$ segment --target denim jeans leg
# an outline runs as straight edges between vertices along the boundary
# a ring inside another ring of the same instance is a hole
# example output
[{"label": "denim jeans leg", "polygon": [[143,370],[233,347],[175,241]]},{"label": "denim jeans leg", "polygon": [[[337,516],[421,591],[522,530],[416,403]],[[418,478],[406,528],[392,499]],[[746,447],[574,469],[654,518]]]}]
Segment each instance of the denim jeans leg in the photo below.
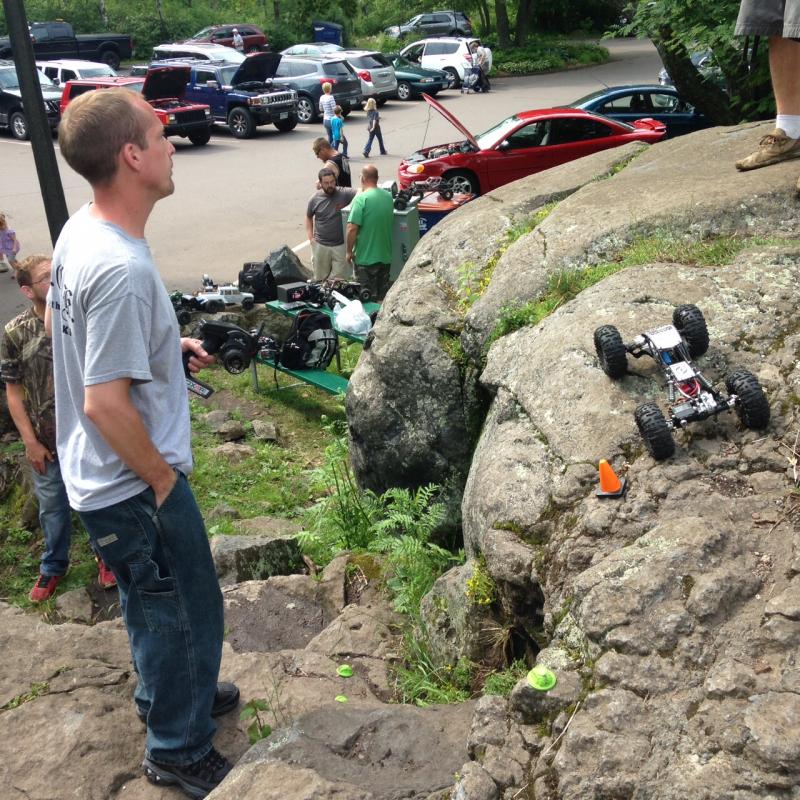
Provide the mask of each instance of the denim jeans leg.
[{"label": "denim jeans leg", "polygon": [[46,462],[46,474],[40,474],[33,470],[34,491],[39,505],[39,521],[44,537],[45,548],[41,557],[40,573],[47,576],[60,576],[65,574],[68,568],[72,529],[71,512],[58,461]]},{"label": "denim jeans leg", "polygon": [[364,155],[369,155],[375,136],[375,131],[369,131],[368,139],[363,151]]},{"label": "denim jeans leg", "polygon": [[330,120],[323,120],[323,125],[325,129],[329,145],[333,146],[333,138],[332,129],[331,125]]},{"label": "denim jeans leg", "polygon": [[179,474],[175,488],[156,511],[153,492],[149,489],[131,499],[102,510],[81,513],[81,517],[98,552],[117,576],[122,610],[139,679],[135,700],[142,709],[148,709],[147,756],[158,763],[185,765],[200,759],[209,751],[216,726],[210,717],[220,668],[223,632],[222,598],[202,517],[185,477]]},{"label": "denim jeans leg", "polygon": [[382,133],[379,128],[375,133],[378,140],[379,147],[379,151],[382,155],[386,155],[386,148],[385,148],[382,136]]}]

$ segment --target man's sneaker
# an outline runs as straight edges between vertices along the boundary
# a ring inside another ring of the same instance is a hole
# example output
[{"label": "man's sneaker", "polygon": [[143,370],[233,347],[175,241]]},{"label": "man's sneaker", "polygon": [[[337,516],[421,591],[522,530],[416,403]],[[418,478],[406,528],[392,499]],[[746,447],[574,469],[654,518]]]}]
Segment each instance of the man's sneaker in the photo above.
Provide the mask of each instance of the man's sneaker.
[{"label": "man's sneaker", "polygon": [[755,169],[783,161],[800,157],[800,139],[793,139],[787,136],[782,129],[776,128],[773,132],[765,136],[760,140],[758,149],[746,158],[736,162],[735,166],[739,170],[743,171]]},{"label": "man's sneaker", "polygon": [[101,558],[96,557],[98,568],[98,584],[103,589],[107,589],[115,587],[117,583],[115,576]]},{"label": "man's sneaker", "polygon": [[142,768],[146,777],[151,783],[159,785],[178,785],[186,795],[197,800],[204,798],[225,778],[232,768],[231,763],[213,748],[203,758],[187,766],[179,766],[157,763],[146,757],[142,763]]},{"label": "man's sneaker", "polygon": [[39,603],[47,600],[51,598],[55,592],[57,586],[63,576],[48,576],[40,574],[36,582],[29,595],[30,600],[35,603]]},{"label": "man's sneaker", "polygon": [[[235,709],[238,704],[240,695],[239,691],[235,684],[228,682],[218,682],[211,713],[211,717],[219,717]],[[141,721],[146,723],[147,719],[147,712],[137,704],[136,709],[137,715]]]}]

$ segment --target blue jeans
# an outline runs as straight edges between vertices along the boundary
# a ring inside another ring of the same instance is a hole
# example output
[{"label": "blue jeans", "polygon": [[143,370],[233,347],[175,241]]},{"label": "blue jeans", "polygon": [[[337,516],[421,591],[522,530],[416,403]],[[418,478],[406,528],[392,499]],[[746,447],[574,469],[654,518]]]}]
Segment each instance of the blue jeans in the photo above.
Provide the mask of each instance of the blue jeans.
[{"label": "blue jeans", "polygon": [[45,548],[41,556],[40,573],[46,576],[61,576],[67,573],[72,531],[71,512],[58,461],[45,461],[46,471],[43,475],[32,470],[34,490],[39,506],[39,521],[44,537]]},{"label": "blue jeans", "polygon": [[374,139],[377,138],[379,145],[379,150],[381,154],[385,155],[386,151],[382,137],[381,128],[377,128],[373,131],[370,130],[368,140],[364,148],[364,155],[368,156],[370,152]]},{"label": "blue jeans", "polygon": [[331,124],[330,119],[323,119],[323,125],[325,130],[329,145],[333,146],[333,137]]},{"label": "blue jeans", "polygon": [[223,603],[204,523],[186,478],[179,472],[174,488],[157,510],[152,489],[105,509],[79,513],[95,548],[117,578],[122,613],[127,628],[133,659],[139,678],[134,697],[138,707],[148,712],[146,755],[155,762],[176,765],[191,764],[209,753],[216,726],[210,717],[220,668],[223,633]]}]

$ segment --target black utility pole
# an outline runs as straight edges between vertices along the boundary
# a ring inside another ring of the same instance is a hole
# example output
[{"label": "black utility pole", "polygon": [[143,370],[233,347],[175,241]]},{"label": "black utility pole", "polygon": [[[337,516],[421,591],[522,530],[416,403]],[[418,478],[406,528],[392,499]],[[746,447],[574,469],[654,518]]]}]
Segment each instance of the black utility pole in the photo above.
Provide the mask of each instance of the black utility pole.
[{"label": "black utility pole", "polygon": [[3,0],[4,8],[21,92],[24,111],[52,242],[55,243],[62,228],[69,216],[54,150],[52,135],[47,119],[23,0]]}]

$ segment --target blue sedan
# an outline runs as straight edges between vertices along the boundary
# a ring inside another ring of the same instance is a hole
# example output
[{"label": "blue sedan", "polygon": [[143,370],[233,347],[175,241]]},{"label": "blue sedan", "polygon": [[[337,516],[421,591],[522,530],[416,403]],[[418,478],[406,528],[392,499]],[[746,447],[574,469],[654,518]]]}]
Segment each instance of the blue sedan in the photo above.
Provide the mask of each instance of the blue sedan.
[{"label": "blue sedan", "polygon": [[631,124],[636,120],[647,117],[663,122],[667,128],[667,137],[672,137],[711,127],[711,121],[681,98],[675,88],[656,85],[627,85],[607,88],[595,92],[570,103],[569,107],[595,112],[615,120]]}]

